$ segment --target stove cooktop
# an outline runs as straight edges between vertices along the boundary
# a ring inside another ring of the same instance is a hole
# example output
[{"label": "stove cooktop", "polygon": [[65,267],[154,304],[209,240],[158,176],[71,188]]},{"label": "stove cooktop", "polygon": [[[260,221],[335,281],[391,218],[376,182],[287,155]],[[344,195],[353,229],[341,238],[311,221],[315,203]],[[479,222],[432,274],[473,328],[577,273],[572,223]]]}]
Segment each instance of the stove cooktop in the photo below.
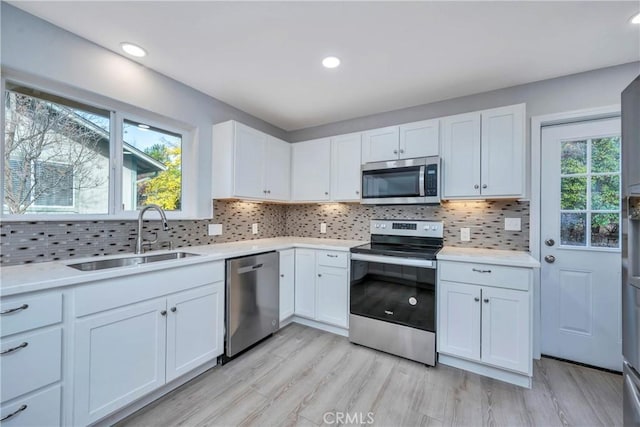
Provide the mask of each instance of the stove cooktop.
[{"label": "stove cooktop", "polygon": [[371,243],[351,248],[351,252],[356,253],[362,253],[374,255],[392,256],[397,257],[413,258],[429,260],[435,260],[437,254],[441,248],[441,246],[420,246],[396,244],[389,245],[389,244]]}]

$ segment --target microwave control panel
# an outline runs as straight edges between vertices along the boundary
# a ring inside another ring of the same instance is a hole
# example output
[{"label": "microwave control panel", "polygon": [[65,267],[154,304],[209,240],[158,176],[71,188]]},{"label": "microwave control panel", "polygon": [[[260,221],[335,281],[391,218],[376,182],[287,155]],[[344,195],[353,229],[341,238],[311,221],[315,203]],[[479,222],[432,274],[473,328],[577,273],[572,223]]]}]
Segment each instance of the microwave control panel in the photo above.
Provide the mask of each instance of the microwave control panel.
[{"label": "microwave control panel", "polygon": [[438,197],[438,164],[427,164],[425,172],[425,195],[429,196]]}]

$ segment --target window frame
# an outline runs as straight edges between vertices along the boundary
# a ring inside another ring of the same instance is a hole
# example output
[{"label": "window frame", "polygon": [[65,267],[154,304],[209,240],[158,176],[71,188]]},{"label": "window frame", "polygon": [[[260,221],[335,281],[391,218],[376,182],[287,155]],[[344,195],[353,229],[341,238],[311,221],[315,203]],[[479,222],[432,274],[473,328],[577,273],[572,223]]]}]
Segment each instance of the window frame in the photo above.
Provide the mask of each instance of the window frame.
[{"label": "window frame", "polygon": [[[2,94],[0,101],[0,126],[2,130],[0,137],[0,173],[0,199],[4,204],[5,106],[5,93],[8,81],[13,84],[21,85],[91,107],[109,111],[110,126],[109,157],[109,182],[108,209],[107,213],[79,214],[49,213],[7,214],[0,208],[0,222],[51,221],[131,220],[138,218],[139,210],[124,210],[122,200],[123,135],[122,133],[124,120],[146,123],[152,126],[181,135],[182,140],[181,159],[181,211],[166,211],[167,219],[199,219],[197,212],[197,195],[187,195],[184,189],[188,186],[196,189],[198,174],[196,127],[120,101],[105,101],[101,95],[71,88],[59,88],[60,84],[52,83],[42,84],[35,79],[23,76],[19,73],[11,73],[0,77],[0,90]],[[154,211],[148,216],[152,219],[159,216]]]}]

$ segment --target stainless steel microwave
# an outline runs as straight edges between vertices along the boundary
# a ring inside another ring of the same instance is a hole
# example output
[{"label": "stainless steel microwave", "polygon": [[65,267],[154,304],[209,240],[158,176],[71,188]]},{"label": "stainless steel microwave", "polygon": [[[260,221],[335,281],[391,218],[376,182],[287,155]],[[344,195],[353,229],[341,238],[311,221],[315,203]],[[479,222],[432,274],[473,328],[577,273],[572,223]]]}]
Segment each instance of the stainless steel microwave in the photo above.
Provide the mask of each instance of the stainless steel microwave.
[{"label": "stainless steel microwave", "polygon": [[440,158],[436,156],[362,164],[361,171],[361,203],[366,204],[440,204]]}]

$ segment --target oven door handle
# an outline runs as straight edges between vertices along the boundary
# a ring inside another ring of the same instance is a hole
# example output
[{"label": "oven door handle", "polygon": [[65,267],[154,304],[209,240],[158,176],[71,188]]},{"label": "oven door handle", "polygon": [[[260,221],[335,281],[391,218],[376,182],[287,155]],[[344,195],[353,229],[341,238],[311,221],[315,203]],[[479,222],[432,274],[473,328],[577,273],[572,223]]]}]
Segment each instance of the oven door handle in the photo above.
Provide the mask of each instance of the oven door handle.
[{"label": "oven door handle", "polygon": [[370,255],[359,253],[351,253],[351,260],[372,262],[384,264],[390,264],[422,268],[436,269],[437,262],[433,260],[411,259],[407,258],[388,256]]}]

